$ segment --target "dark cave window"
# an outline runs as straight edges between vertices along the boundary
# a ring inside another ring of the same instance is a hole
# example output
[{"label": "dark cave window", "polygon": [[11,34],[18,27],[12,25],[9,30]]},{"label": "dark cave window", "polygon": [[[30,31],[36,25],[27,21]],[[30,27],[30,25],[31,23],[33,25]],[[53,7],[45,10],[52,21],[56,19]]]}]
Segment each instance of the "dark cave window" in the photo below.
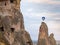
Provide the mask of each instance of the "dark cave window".
[{"label": "dark cave window", "polygon": [[11,3],[13,3],[13,0],[10,0]]},{"label": "dark cave window", "polygon": [[6,7],[6,2],[5,5]]},{"label": "dark cave window", "polygon": [[2,27],[0,27],[0,31],[4,31],[4,28]]},{"label": "dark cave window", "polygon": [[31,45],[31,43],[29,42],[26,43],[29,45]]},{"label": "dark cave window", "polygon": [[11,30],[13,33],[15,29],[13,28],[11,28]]}]

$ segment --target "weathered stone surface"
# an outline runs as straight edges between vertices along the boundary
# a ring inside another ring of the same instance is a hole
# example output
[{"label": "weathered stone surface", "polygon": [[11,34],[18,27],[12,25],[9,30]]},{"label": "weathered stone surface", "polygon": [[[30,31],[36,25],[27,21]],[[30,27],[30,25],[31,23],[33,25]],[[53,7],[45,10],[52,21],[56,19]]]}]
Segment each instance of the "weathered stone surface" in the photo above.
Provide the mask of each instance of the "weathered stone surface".
[{"label": "weathered stone surface", "polygon": [[54,34],[52,32],[49,37],[50,44],[52,45],[56,45],[56,41],[54,37]]},{"label": "weathered stone surface", "polygon": [[[24,23],[23,16],[20,10],[20,1],[22,0],[0,0],[0,30],[1,34],[0,39],[0,45],[2,44],[3,45],[32,45],[32,41],[29,34],[27,34],[29,33],[25,31]],[[30,44],[27,44],[28,43]]]},{"label": "weathered stone surface", "polygon": [[42,22],[39,30],[39,34],[38,41],[37,45],[55,45],[53,44],[57,45],[55,44],[56,42],[52,35],[51,34],[49,38],[48,33],[48,28],[45,22]]},{"label": "weathered stone surface", "polygon": [[33,45],[32,41],[28,32],[26,31],[21,31],[24,33],[22,35],[25,41],[25,44],[28,45]]},{"label": "weathered stone surface", "polygon": [[4,36],[4,32],[1,32],[0,30],[0,45],[10,45],[8,41],[9,40],[6,40]]},{"label": "weathered stone surface", "polygon": [[49,44],[48,35],[48,28],[46,24],[47,23],[42,22],[40,27],[39,32],[38,44],[36,45],[45,45],[43,44],[47,45],[51,45]]},{"label": "weathered stone surface", "polygon": [[21,33],[19,32],[15,32],[14,36],[15,34],[14,43],[13,41],[12,45],[25,45],[24,39]]}]

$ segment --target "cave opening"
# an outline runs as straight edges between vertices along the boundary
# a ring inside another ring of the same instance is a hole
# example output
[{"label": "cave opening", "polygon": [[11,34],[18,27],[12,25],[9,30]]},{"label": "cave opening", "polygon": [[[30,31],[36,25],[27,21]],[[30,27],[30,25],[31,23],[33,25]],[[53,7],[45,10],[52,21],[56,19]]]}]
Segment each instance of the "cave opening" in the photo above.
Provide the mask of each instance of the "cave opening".
[{"label": "cave opening", "polygon": [[28,45],[31,45],[31,42],[27,42]]},{"label": "cave opening", "polygon": [[7,5],[5,2],[5,7]]},{"label": "cave opening", "polygon": [[11,3],[15,2],[13,1],[15,0],[10,0]]},{"label": "cave opening", "polygon": [[11,28],[11,32],[14,32],[15,29],[13,28]]},{"label": "cave opening", "polygon": [[2,27],[4,26],[0,27],[0,31],[4,32],[2,31],[4,31],[4,27]]}]

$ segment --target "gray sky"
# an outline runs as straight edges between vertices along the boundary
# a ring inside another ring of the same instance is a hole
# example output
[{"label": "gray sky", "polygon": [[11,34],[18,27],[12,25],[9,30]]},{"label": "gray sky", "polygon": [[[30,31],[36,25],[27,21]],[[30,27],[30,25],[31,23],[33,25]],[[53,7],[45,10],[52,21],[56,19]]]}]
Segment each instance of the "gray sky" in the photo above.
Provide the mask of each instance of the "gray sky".
[{"label": "gray sky", "polygon": [[21,3],[21,11],[24,17],[24,22],[26,30],[29,32],[32,39],[33,40],[38,40],[39,28],[41,24],[42,20],[41,17],[44,16],[47,18],[45,20],[44,23],[45,21],[49,29],[48,32],[49,30],[49,34],[52,33],[54,33],[54,36],[56,40],[60,40],[60,35],[59,37],[60,33],[60,0],[22,0]]}]

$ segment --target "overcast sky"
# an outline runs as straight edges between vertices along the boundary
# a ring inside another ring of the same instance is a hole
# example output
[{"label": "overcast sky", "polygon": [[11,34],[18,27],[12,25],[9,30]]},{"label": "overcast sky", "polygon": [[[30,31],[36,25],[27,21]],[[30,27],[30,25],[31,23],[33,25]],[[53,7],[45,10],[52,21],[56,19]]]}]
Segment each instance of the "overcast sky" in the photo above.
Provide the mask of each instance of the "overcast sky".
[{"label": "overcast sky", "polygon": [[42,20],[42,18],[41,20],[42,16],[45,16],[46,18],[44,22],[46,23],[49,29],[48,32],[49,30],[49,34],[52,33],[54,33],[54,36],[56,40],[60,40],[60,0],[22,0],[21,3],[21,11],[24,17],[24,21],[25,29],[29,32],[32,39],[33,40],[38,40],[39,28],[41,24]]}]

